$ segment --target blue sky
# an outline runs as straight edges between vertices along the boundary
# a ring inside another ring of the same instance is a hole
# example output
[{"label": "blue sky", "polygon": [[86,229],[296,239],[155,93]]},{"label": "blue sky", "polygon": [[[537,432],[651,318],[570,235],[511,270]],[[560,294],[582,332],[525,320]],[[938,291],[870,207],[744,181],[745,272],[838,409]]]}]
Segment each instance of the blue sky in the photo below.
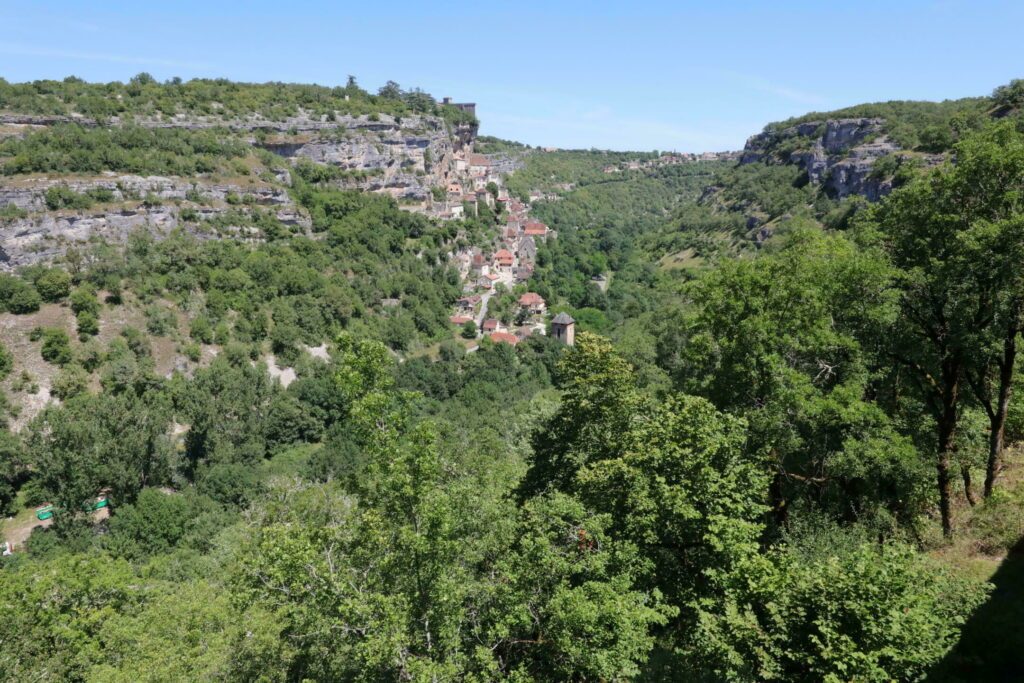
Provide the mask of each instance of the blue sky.
[{"label": "blue sky", "polygon": [[0,0],[0,75],[11,82],[74,75],[90,80],[124,80],[144,69],[158,78],[225,77],[238,80],[342,83],[351,74],[372,91],[389,79],[442,96],[477,102],[483,133],[547,146],[692,151],[735,149],[768,122],[811,111],[889,99],[944,99],[989,93],[994,87],[1024,74],[1024,49],[1020,40],[1024,2],[937,0],[859,0],[855,2],[601,2],[518,1],[462,2],[316,2],[285,0],[237,3],[185,0],[170,2],[39,2]]}]

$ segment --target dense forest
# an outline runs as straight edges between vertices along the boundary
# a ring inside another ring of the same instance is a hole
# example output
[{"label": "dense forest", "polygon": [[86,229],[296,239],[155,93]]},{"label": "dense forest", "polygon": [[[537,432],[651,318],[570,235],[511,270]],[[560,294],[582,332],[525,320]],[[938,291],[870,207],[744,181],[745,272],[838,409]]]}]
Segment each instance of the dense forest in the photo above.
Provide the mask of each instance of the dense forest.
[{"label": "dense forest", "polygon": [[[100,244],[0,276],[0,311],[9,325],[41,313],[72,315],[73,332],[52,324],[24,331],[33,354],[57,370],[52,402],[25,424],[0,430],[0,505],[15,525],[50,503],[54,522],[28,535],[24,551],[0,558],[2,680],[517,681],[1010,681],[1021,671],[1019,542],[1024,535],[1024,391],[1018,347],[1024,311],[1024,128],[1015,84],[956,106],[977,115],[951,139],[942,164],[913,168],[881,202],[830,197],[790,163],[706,161],[661,164],[657,154],[538,150],[496,139],[483,141],[488,152],[520,157],[508,185],[555,232],[540,245],[530,289],[578,321],[574,346],[537,334],[513,346],[484,340],[469,350],[448,317],[463,288],[450,256],[457,248],[488,244],[505,222],[483,202],[469,217],[447,222],[403,210],[391,197],[334,188],[323,166],[291,166],[288,195],[311,219],[307,232],[237,197],[239,216],[208,225],[210,234],[134,232],[124,245]],[[0,110],[100,117],[224,111],[233,116],[297,107],[399,114],[417,109],[415,97],[346,89],[201,81],[161,84],[139,76],[126,84],[92,85],[73,79],[0,86]],[[7,177],[126,170],[181,175],[230,173],[244,160],[255,175],[281,173],[283,161],[239,147],[227,132],[62,124],[0,142],[0,168]],[[880,115],[914,141],[957,117],[950,104],[889,103],[812,117]],[[8,423],[35,379],[11,348],[0,348]],[[114,200],[55,185],[46,208],[55,213]],[[169,344],[193,362],[167,373],[156,371],[156,356]],[[242,239],[228,227],[258,223],[262,239]],[[296,372],[285,387],[272,371],[281,364]],[[110,334],[112,318],[141,319]],[[99,494],[109,503],[102,516],[92,509]]]}]

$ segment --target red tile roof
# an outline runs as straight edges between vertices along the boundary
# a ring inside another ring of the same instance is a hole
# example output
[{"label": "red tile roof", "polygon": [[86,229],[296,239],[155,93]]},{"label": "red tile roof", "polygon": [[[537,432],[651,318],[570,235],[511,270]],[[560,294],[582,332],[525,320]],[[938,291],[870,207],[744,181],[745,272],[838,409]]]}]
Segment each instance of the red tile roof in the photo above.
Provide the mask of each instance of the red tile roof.
[{"label": "red tile roof", "polygon": [[516,335],[505,332],[495,332],[489,335],[489,337],[494,343],[507,343],[514,346],[519,342],[519,338]]},{"label": "red tile roof", "polygon": [[544,299],[539,294],[531,292],[527,292],[522,295],[519,300],[519,304],[523,306],[528,306],[541,305],[545,303]]},{"label": "red tile roof", "polygon": [[498,326],[498,320],[492,318],[484,321],[482,327],[484,331],[491,330],[496,330]]}]

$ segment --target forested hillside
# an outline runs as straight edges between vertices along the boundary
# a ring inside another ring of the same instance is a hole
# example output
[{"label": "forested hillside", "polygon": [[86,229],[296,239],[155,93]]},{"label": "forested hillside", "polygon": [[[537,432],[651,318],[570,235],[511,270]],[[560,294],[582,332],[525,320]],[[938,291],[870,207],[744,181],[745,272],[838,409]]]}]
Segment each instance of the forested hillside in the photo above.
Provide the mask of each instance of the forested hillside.
[{"label": "forested hillside", "polygon": [[[0,275],[0,364],[5,400],[0,446],[0,504],[12,553],[0,559],[0,637],[6,656],[0,680],[531,681],[1013,681],[1024,669],[1017,626],[1024,612],[1019,546],[1024,533],[1024,402],[1018,345],[1024,311],[1024,131],[1016,82],[988,97],[943,104],[885,103],[769,125],[742,153],[710,156],[539,150],[494,138],[477,141],[470,114],[390,83],[373,96],[351,81],[347,88],[200,81],[159,83],[140,75],[127,84],[90,84],[75,80],[0,85],[0,204],[6,272]],[[539,232],[528,280],[494,286],[490,312],[499,319],[527,288],[551,314],[570,315],[576,336],[480,337],[452,310],[476,284],[457,258],[497,248],[526,211]],[[514,172],[465,195],[440,185],[414,206],[404,177],[465,183],[457,168],[490,165],[483,152]],[[131,214],[142,222],[76,242],[75,225]],[[829,180],[853,162],[874,185]],[[18,242],[56,227],[69,232],[59,240]],[[459,216],[434,195],[457,195]]]}]

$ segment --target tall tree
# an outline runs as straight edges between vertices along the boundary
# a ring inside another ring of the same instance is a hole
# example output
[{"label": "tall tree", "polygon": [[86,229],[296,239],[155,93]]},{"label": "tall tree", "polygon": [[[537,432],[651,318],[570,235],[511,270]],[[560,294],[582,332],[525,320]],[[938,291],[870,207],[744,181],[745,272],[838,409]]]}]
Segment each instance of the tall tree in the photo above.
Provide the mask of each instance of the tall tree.
[{"label": "tall tree", "polygon": [[[1024,201],[1024,140],[1011,123],[1003,123],[963,141],[956,148],[956,161],[900,190],[869,215],[869,225],[876,223],[881,229],[881,242],[900,273],[901,313],[894,338],[893,355],[909,371],[936,426],[935,441],[937,483],[944,534],[951,535],[951,466],[956,445],[957,427],[965,398],[971,391],[989,415],[991,434],[985,489],[991,492],[1002,456],[1005,422],[1012,384],[1022,303],[1019,269]],[[965,494],[971,495],[970,472],[963,468]]]},{"label": "tall tree", "polygon": [[794,500],[813,501],[843,520],[868,518],[882,511],[909,517],[916,513],[913,490],[919,464],[911,443],[899,435],[885,412],[870,400],[881,332],[896,314],[889,290],[891,273],[880,254],[858,248],[843,236],[826,236],[816,231],[797,231],[777,251],[752,259],[729,260],[690,287],[691,305],[664,318],[658,341],[659,363],[671,373],[678,389],[708,398],[720,409],[746,418],[752,447],[767,453],[772,474],[772,506],[775,519],[783,524]]}]

